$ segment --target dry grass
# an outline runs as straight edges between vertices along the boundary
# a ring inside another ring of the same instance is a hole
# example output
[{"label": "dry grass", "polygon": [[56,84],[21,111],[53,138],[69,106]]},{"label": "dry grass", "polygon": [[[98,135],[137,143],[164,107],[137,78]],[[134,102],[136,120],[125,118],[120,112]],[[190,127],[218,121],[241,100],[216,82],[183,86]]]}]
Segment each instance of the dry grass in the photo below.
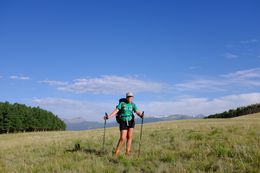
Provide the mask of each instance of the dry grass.
[{"label": "dry grass", "polygon": [[[112,152],[116,145],[119,133],[118,128],[111,128],[107,129],[106,151],[101,153],[103,129],[74,132],[43,132],[0,135],[0,172],[20,173],[39,172],[122,172],[260,172],[260,113],[231,119],[218,119],[186,120],[180,121],[145,124],[142,146],[142,154],[140,158],[137,158],[138,143],[140,126],[137,126],[134,133],[133,150],[131,156],[125,157],[122,149],[120,158],[116,161],[113,160]],[[74,147],[78,142],[81,146],[81,149],[76,151]]]}]

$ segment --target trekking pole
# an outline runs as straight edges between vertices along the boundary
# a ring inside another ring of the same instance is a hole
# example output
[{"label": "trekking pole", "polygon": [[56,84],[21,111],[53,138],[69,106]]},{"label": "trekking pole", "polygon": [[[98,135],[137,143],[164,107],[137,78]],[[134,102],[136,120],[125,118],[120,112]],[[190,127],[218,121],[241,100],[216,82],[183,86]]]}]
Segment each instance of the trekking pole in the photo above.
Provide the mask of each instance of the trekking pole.
[{"label": "trekking pole", "polygon": [[[103,145],[102,150],[104,151],[105,142],[105,138],[106,126],[106,119],[105,117],[104,127],[103,140]],[[109,114],[105,113],[106,117],[108,117],[108,115]]]},{"label": "trekking pole", "polygon": [[141,129],[140,134],[139,147],[138,154],[138,158],[140,155],[141,144],[142,134],[143,126],[144,114],[144,110],[142,113]]}]

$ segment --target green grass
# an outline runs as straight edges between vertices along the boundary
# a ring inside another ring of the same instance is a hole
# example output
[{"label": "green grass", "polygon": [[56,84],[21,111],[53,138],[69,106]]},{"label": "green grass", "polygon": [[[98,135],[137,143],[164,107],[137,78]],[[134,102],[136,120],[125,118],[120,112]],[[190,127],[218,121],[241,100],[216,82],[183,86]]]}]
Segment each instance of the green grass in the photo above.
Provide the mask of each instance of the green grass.
[{"label": "green grass", "polygon": [[[20,173],[41,172],[99,172],[184,172],[260,172],[260,113],[231,119],[212,119],[190,120],[144,124],[141,157],[137,159],[138,144],[139,140],[140,126],[135,127],[134,138],[131,155],[126,157],[122,148],[121,155],[117,161],[113,160],[113,152],[115,149],[119,135],[119,128],[111,128],[107,129],[106,144],[106,151],[101,153],[103,129],[74,132],[40,132],[30,133],[8,134],[0,135],[0,172]],[[76,151],[74,147],[78,143],[81,145],[81,149]]]}]

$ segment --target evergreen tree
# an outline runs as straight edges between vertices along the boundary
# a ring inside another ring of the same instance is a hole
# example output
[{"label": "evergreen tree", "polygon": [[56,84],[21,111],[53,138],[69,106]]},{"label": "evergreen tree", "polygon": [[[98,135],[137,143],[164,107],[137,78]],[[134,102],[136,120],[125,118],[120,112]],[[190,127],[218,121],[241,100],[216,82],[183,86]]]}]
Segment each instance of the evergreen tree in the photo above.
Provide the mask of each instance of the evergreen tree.
[{"label": "evergreen tree", "polygon": [[254,104],[244,107],[239,107],[236,109],[231,109],[228,111],[226,111],[222,113],[218,113],[216,114],[210,115],[207,117],[205,118],[229,118],[245,115],[249,114],[256,113],[260,112],[260,103],[256,104]]},{"label": "evergreen tree", "polygon": [[66,124],[56,115],[55,115],[51,112],[44,110],[39,107],[29,107],[23,104],[16,103],[11,105],[8,101],[4,103],[0,102],[0,133],[18,132],[43,131],[64,130],[66,129]]}]

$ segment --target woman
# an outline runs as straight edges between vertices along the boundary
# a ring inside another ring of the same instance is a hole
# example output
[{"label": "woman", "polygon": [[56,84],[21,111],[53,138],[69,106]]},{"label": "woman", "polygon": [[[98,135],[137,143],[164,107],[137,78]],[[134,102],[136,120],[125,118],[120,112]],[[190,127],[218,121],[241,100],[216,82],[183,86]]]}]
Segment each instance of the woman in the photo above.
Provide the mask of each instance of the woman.
[{"label": "woman", "polygon": [[126,140],[127,140],[126,151],[125,155],[129,155],[131,147],[132,140],[133,130],[135,126],[135,121],[133,116],[133,112],[134,112],[141,118],[143,118],[144,115],[140,112],[135,104],[134,105],[132,101],[134,98],[134,96],[132,92],[128,92],[127,94],[126,92],[126,102],[120,102],[119,105],[117,105],[116,109],[109,115],[104,117],[104,119],[109,119],[118,114],[119,113],[120,113],[120,117],[118,121],[119,125],[120,133],[120,139],[119,139],[115,153],[115,158],[117,158],[119,154],[121,148],[125,141]]}]

